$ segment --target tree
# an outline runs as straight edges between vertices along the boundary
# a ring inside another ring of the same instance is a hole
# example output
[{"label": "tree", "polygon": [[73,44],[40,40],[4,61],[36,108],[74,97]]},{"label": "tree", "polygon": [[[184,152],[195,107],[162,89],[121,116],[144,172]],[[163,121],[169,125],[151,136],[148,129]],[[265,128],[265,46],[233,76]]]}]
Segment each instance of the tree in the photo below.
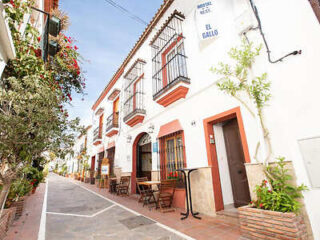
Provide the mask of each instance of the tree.
[{"label": "tree", "polygon": [[83,129],[79,125],[79,119],[69,120],[68,113],[62,108],[72,100],[71,92],[83,93],[84,79],[77,61],[80,57],[76,46],[73,46],[73,40],[61,33],[60,37],[61,49],[57,55],[50,58],[48,62],[44,63],[39,54],[39,32],[28,22],[23,35],[18,28],[23,22],[25,14],[29,12],[32,1],[12,0],[5,8],[16,51],[16,58],[10,61],[6,67],[0,84],[0,179],[4,185],[0,195],[0,203],[3,207],[10,186],[18,171],[27,165],[31,165],[34,160],[45,161],[43,154],[50,151],[62,159],[72,148],[75,136]]},{"label": "tree", "polygon": [[[243,38],[242,45],[238,48],[232,48],[228,53],[231,59],[234,61],[233,64],[219,63],[219,67],[211,69],[214,72],[222,76],[218,83],[216,85],[220,90],[233,97],[243,104],[254,118],[258,118],[262,129],[264,140],[268,148],[268,153],[263,162],[267,165],[272,153],[272,148],[268,130],[265,124],[263,114],[263,110],[271,97],[270,88],[271,82],[267,80],[267,75],[265,72],[259,76],[252,76],[252,67],[256,58],[260,54],[261,46],[257,47],[254,47],[252,42],[248,42]],[[258,141],[256,149],[255,157],[256,159],[260,144]]]}]

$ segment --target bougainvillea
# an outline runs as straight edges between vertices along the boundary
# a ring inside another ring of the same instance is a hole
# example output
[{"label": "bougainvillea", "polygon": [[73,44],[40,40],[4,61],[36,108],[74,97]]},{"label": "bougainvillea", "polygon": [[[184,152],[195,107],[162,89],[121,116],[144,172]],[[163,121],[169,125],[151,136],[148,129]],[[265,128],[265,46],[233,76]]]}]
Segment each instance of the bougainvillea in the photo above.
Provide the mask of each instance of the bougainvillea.
[{"label": "bougainvillea", "polygon": [[[83,129],[79,125],[79,119],[68,120],[68,112],[63,108],[72,100],[72,93],[83,93],[84,85],[84,79],[79,62],[81,58],[75,45],[75,41],[61,33],[57,38],[60,47],[56,55],[48,58],[46,62],[42,61],[41,42],[41,36],[34,24],[35,20],[31,9],[32,1],[11,0],[5,6],[7,18],[16,52],[16,57],[8,62],[0,82],[0,124],[1,128],[0,137],[0,179],[4,185],[0,195],[0,206],[5,201],[8,190],[19,169],[31,164],[36,159],[43,159],[44,152],[54,152],[56,156],[62,157],[71,151],[75,136]],[[30,22],[24,24],[25,14],[30,14]]]}]

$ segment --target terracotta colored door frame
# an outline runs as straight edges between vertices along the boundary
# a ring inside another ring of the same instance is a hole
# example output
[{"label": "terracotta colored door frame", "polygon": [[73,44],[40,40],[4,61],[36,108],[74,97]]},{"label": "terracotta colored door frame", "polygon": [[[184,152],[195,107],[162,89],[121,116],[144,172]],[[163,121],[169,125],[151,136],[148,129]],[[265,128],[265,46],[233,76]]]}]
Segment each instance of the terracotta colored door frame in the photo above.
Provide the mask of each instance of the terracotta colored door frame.
[{"label": "terracotta colored door frame", "polygon": [[101,114],[99,118],[99,137],[102,138],[102,134],[103,124],[103,120],[104,114]]},{"label": "terracotta colored door frame", "polygon": [[148,133],[144,132],[141,132],[135,139],[132,148],[132,166],[131,183],[131,190],[132,194],[135,194],[136,192],[136,180],[137,162],[137,151],[138,143],[142,136]]},{"label": "terracotta colored door frame", "polygon": [[97,157],[93,156],[92,155],[91,162],[91,171],[95,171],[95,158]]},{"label": "terracotta colored door frame", "polygon": [[240,134],[241,142],[243,147],[244,157],[246,163],[251,163],[250,158],[247,141],[241,114],[240,107],[236,107],[227,111],[211,117],[207,118],[203,120],[205,134],[206,150],[207,150],[208,166],[211,167],[212,174],[213,194],[214,192],[215,210],[218,211],[223,210],[224,208],[222,192],[218,162],[216,148],[215,144],[210,144],[210,136],[214,137],[213,125],[219,123],[235,118],[237,119]]}]

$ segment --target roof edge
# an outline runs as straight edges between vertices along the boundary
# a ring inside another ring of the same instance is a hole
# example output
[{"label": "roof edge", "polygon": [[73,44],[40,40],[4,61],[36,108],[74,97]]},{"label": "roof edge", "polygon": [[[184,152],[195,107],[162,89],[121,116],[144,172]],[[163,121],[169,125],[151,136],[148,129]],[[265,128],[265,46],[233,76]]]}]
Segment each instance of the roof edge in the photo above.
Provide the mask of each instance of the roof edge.
[{"label": "roof edge", "polygon": [[147,26],[144,31],[140,36],[138,40],[118,69],[106,86],[99,96],[95,103],[93,104],[92,109],[94,111],[104,98],[123,73],[124,69],[133,56],[145,41],[151,32],[153,28],[159,21],[163,15],[171,5],[174,1],[175,0],[164,0],[164,2],[160,7],[157,12]]}]

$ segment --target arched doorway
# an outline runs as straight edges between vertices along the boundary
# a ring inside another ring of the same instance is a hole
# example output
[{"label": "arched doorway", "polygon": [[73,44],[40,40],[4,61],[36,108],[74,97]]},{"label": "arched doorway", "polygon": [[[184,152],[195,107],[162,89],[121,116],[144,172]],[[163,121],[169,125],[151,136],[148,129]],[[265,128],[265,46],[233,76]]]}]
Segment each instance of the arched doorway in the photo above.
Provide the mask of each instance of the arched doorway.
[{"label": "arched doorway", "polygon": [[150,135],[147,133],[140,133],[136,138],[133,144],[133,153],[132,157],[133,159],[132,164],[133,162],[132,171],[132,186],[131,184],[132,193],[136,193],[136,177],[147,177],[149,181],[150,179],[151,181],[152,163],[152,158],[151,139]]}]

